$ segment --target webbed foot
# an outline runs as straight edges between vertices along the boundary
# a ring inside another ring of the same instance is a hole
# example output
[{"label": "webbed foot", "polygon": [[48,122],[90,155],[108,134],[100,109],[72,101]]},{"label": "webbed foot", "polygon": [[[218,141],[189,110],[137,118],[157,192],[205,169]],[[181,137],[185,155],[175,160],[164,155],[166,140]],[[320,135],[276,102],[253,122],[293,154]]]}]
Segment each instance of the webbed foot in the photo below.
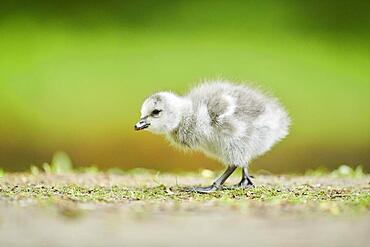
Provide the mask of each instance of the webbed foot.
[{"label": "webbed foot", "polygon": [[242,181],[237,184],[232,186],[231,188],[234,189],[248,189],[255,188],[255,185],[250,181],[252,180],[248,179],[243,181]]},{"label": "webbed foot", "polygon": [[214,185],[210,185],[212,186],[202,187],[194,187],[190,190],[193,192],[202,193],[211,193],[217,191],[221,189],[221,187]]}]

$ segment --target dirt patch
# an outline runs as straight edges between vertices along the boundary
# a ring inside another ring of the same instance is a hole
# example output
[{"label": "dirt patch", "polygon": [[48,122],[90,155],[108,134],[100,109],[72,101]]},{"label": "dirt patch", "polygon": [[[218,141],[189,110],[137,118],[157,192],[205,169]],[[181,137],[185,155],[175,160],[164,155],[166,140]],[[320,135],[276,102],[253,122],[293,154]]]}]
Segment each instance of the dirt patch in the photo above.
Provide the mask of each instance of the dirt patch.
[{"label": "dirt patch", "polygon": [[[314,246],[366,246],[369,240],[368,231],[370,227],[370,176],[364,175],[360,177],[306,176],[257,176],[254,180],[256,187],[248,190],[236,189],[227,189],[208,195],[183,191],[187,187],[200,184],[206,185],[211,183],[213,175],[181,174],[157,174],[149,172],[142,172],[119,175],[103,173],[90,174],[82,173],[58,174],[7,174],[0,180],[0,246],[174,246],[205,245],[266,246]],[[226,187],[238,181],[235,176]]]}]

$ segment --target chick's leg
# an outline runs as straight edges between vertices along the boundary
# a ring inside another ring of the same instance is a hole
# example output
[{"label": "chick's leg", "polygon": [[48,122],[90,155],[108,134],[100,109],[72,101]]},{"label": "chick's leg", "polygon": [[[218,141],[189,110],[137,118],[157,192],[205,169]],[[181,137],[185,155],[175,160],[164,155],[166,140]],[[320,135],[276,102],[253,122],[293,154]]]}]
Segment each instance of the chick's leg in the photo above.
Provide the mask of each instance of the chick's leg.
[{"label": "chick's leg", "polygon": [[248,169],[247,167],[243,167],[242,170],[242,178],[240,182],[234,187],[239,188],[253,188],[254,186],[254,185],[251,180],[251,177],[249,176]]},{"label": "chick's leg", "polygon": [[195,187],[194,186],[193,191],[201,193],[210,193],[219,190],[224,183],[231,174],[235,171],[236,167],[237,166],[229,166],[226,170],[211,186],[203,187]]}]

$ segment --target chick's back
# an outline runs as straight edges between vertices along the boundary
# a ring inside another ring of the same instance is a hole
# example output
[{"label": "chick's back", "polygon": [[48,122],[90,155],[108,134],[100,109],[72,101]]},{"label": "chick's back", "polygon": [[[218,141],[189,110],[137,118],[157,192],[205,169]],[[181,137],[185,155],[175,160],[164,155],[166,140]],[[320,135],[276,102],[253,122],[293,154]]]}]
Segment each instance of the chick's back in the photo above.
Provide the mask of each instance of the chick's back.
[{"label": "chick's back", "polygon": [[264,94],[258,90],[252,88],[245,85],[233,84],[226,82],[213,82],[211,83],[205,83],[198,86],[191,90],[187,96],[191,99],[195,113],[197,113],[197,118],[202,124],[204,129],[209,128],[208,132],[211,134],[215,133],[233,137],[246,137],[250,139],[255,138],[257,143],[269,148],[273,143],[287,135],[290,122],[288,115],[279,102],[274,98]]}]

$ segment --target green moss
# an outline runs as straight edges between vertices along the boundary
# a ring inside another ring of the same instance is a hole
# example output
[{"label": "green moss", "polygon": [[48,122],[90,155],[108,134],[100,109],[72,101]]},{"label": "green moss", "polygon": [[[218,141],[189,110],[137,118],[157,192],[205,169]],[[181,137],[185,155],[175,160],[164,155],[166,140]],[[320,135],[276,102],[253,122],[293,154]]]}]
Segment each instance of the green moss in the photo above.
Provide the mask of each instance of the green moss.
[{"label": "green moss", "polygon": [[[362,171],[361,167],[353,168],[342,166],[331,172],[319,169],[308,172],[305,176],[294,175],[282,176],[261,176],[261,182],[256,176],[257,184],[256,188],[245,189],[233,189],[226,187],[222,190],[209,194],[203,194],[192,192],[189,188],[179,184],[178,180],[196,181],[207,180],[212,180],[215,174],[208,171],[201,171],[197,173],[169,174],[160,174],[152,170],[136,169],[129,171],[118,169],[102,172],[95,167],[91,167],[84,170],[74,170],[71,162],[67,155],[60,153],[55,155],[50,165],[45,164],[42,170],[32,165],[30,173],[5,173],[0,171],[0,200],[15,203],[27,201],[41,205],[48,204],[57,205],[61,208],[60,213],[69,217],[73,217],[81,215],[76,205],[83,203],[90,203],[94,205],[105,204],[112,204],[127,205],[131,202],[139,202],[145,207],[162,202],[174,205],[172,209],[181,209],[185,205],[199,205],[203,207],[209,205],[241,209],[251,208],[259,210],[272,209],[284,212],[286,208],[293,209],[303,212],[328,212],[335,215],[347,212],[368,212],[370,208],[370,177]],[[163,177],[177,179],[174,186],[166,186]]]},{"label": "green moss", "polygon": [[276,185],[261,185],[247,190],[239,189],[227,189],[210,194],[201,194],[193,192],[187,192],[185,187],[180,186],[168,187],[162,184],[155,186],[144,186],[128,187],[115,185],[113,186],[86,186],[75,184],[54,185],[42,184],[6,184],[1,184],[0,192],[0,196],[3,200],[12,201],[19,201],[23,199],[32,199],[39,202],[46,201],[53,203],[61,201],[75,202],[82,203],[86,202],[93,203],[123,203],[133,201],[140,201],[148,203],[157,202],[174,202],[180,204],[184,202],[194,202],[203,203],[210,201],[223,205],[234,206],[247,205],[251,203],[256,203],[259,205],[275,207],[297,206],[303,209],[309,209],[309,211],[327,211],[331,213],[336,214],[347,211],[368,211],[370,208],[370,191],[369,187],[352,186],[348,187],[342,186],[315,186],[307,184],[301,184],[288,186]]}]

